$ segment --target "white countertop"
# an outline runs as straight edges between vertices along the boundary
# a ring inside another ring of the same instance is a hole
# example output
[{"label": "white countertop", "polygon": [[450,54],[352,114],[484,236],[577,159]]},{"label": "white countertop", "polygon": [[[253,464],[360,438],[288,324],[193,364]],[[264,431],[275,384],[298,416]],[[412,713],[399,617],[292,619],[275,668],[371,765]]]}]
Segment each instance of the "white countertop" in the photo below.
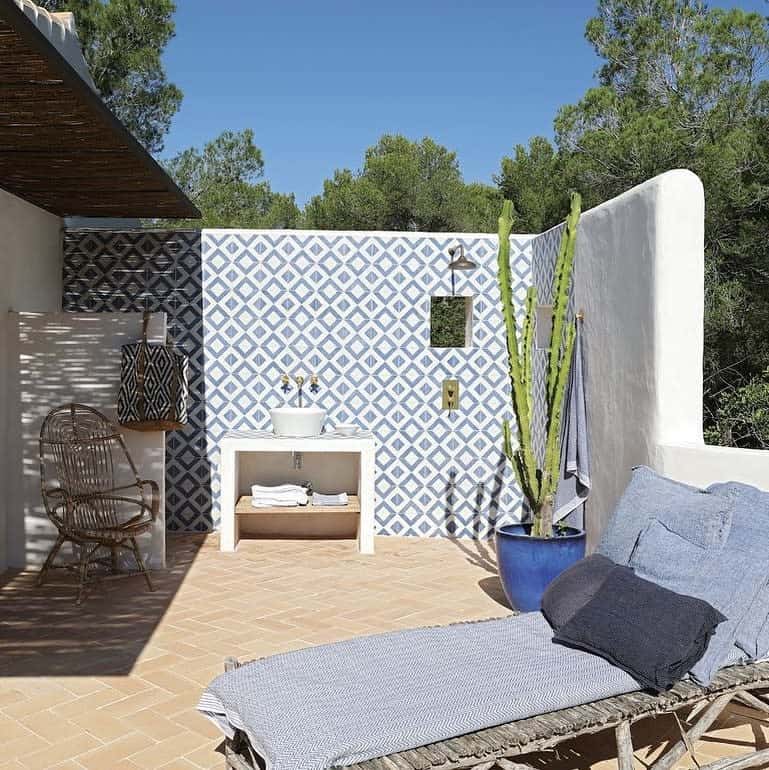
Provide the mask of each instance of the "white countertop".
[{"label": "white countertop", "polygon": [[369,447],[375,444],[375,438],[372,432],[366,431],[360,431],[352,436],[342,436],[331,431],[315,436],[298,437],[276,436],[271,430],[237,430],[227,432],[221,440],[221,444],[245,451],[313,451],[359,451],[362,446]]}]

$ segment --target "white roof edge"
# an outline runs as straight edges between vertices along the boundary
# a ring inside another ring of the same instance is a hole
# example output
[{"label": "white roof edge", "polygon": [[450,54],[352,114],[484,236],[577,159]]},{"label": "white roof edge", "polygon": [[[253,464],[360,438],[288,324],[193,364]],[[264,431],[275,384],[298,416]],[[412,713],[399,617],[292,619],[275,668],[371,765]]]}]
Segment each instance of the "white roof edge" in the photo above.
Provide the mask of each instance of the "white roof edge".
[{"label": "white roof edge", "polygon": [[82,52],[82,48],[77,34],[74,14],[67,12],[52,13],[38,6],[30,0],[13,0],[16,4],[35,25],[38,29],[54,46],[86,83],[95,91],[97,90]]}]

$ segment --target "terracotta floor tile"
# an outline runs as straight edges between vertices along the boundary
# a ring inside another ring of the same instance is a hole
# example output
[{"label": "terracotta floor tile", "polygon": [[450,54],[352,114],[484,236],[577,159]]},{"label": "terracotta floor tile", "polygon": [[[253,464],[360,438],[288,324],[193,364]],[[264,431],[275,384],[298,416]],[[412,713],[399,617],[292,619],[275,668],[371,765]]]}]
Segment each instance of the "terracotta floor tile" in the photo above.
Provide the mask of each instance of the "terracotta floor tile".
[{"label": "terracotta floor tile", "polygon": [[9,761],[26,756],[32,752],[43,748],[50,745],[48,742],[41,738],[35,740],[31,743],[29,737],[13,739],[2,744],[2,755],[3,761]]},{"label": "terracotta floor tile", "polygon": [[127,729],[127,720],[118,718],[110,714],[108,710],[101,709],[80,713],[73,717],[71,722],[77,725],[83,731],[92,735],[102,742],[107,743],[125,736]]},{"label": "terracotta floor tile", "polygon": [[64,762],[54,766],[49,770],[83,770],[83,766],[78,762],[74,760],[68,760]]},{"label": "terracotta floor tile", "polygon": [[168,696],[169,693],[159,688],[154,688],[145,690],[117,701],[110,703],[102,708],[107,709],[110,715],[119,718],[128,716],[150,707],[161,701]]},{"label": "terracotta floor tile", "polygon": [[4,687],[0,684],[0,709],[23,700],[27,697],[22,691],[14,687]]},{"label": "terracotta floor tile", "polygon": [[[110,766],[109,770],[150,770],[150,768],[141,768],[129,760],[125,759]],[[153,767],[151,770],[155,770]]]},{"label": "terracotta floor tile", "polygon": [[57,679],[56,682],[65,689],[79,697],[94,693],[103,689],[107,686],[96,678],[88,677],[66,677]]},{"label": "terracotta floor tile", "polygon": [[209,743],[197,750],[186,755],[185,759],[193,763],[196,768],[201,768],[205,770],[213,769],[218,770],[223,766],[224,762],[223,755],[216,750],[221,741],[219,741]]},{"label": "terracotta floor tile", "polygon": [[182,759],[178,760],[175,760],[163,766],[158,770],[198,770],[198,766],[186,759]]},{"label": "terracotta floor tile", "polygon": [[19,723],[35,734],[41,737],[50,743],[57,743],[65,736],[74,734],[79,730],[78,726],[69,720],[55,717],[51,712],[43,711],[29,715],[19,720]]},{"label": "terracotta floor tile", "polygon": [[178,714],[184,712],[190,712],[194,710],[200,698],[202,690],[188,690],[175,696],[167,697],[153,706],[153,709],[172,719]]},{"label": "terracotta floor tile", "polygon": [[16,739],[25,738],[28,740],[33,736],[33,732],[19,721],[10,717],[0,714],[0,747]]},{"label": "terracotta floor tile", "polygon": [[154,741],[147,736],[138,732],[132,732],[99,748],[78,756],[78,761],[88,770],[113,770],[117,764],[125,760],[131,755],[146,749],[150,746],[154,745]]},{"label": "terracotta floor tile", "polygon": [[148,690],[147,684],[140,679],[129,676],[115,676],[113,677],[100,677],[98,681],[106,687],[119,692],[124,696],[132,695]]},{"label": "terracotta floor tile", "polygon": [[71,700],[73,695],[62,689],[61,690],[40,695],[34,695],[31,697],[12,704],[4,709],[4,713],[8,716],[20,719],[29,715],[45,711],[50,708]]},{"label": "terracotta floor tile", "polygon": [[221,732],[211,721],[196,710],[183,710],[171,718],[174,722],[184,727],[192,732],[206,735],[213,742],[221,737]]},{"label": "terracotta floor tile", "polygon": [[172,721],[160,713],[151,709],[146,709],[128,716],[122,721],[129,724],[136,730],[148,736],[157,742],[175,735],[186,730],[188,728],[176,721]]},{"label": "terracotta floor tile", "polygon": [[172,694],[189,688],[194,684],[187,678],[171,672],[167,670],[154,670],[141,674],[141,679],[153,685],[155,689],[159,688]]},{"label": "terracotta floor tile", "polygon": [[178,734],[163,740],[131,756],[130,760],[141,767],[153,768],[161,766],[199,749],[208,740],[203,736],[184,730]]},{"label": "terracotta floor tile", "polygon": [[57,717],[66,719],[73,718],[79,714],[89,714],[106,705],[126,698],[125,694],[110,687],[108,687],[85,696],[74,698],[59,705],[49,710]]},{"label": "terracotta floor tile", "polygon": [[79,733],[62,741],[43,748],[24,756],[18,757],[22,764],[32,770],[49,770],[57,764],[76,757],[98,746],[99,742],[91,736],[85,733]]}]

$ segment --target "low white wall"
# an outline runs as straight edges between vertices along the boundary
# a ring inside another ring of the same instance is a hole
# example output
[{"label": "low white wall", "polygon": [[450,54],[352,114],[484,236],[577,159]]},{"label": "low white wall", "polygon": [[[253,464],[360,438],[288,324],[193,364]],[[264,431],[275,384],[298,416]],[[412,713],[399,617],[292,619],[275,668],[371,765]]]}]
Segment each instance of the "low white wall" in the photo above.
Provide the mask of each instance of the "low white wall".
[{"label": "low white wall", "polygon": [[[38,438],[43,418],[53,408],[72,401],[96,408],[114,420],[120,379],[121,345],[136,341],[141,335],[141,313],[80,314],[60,313],[13,313],[9,318],[11,330],[8,334],[9,409],[7,419],[8,461],[7,466],[9,507],[7,529],[8,567],[38,566],[45,558],[55,538],[55,528],[47,518],[41,499]],[[160,515],[151,535],[140,538],[140,545],[150,566],[157,568],[165,565],[165,488],[164,484],[165,436],[162,432],[139,432],[126,430],[123,436],[141,477],[159,482],[161,497]],[[152,315],[148,335],[150,340],[159,342],[165,340],[165,320],[162,314]]]},{"label": "low white wall", "polygon": [[695,445],[662,445],[657,448],[655,467],[662,473],[683,482],[702,487],[718,481],[737,481],[756,486],[769,491],[769,451],[742,449],[728,447]]},{"label": "low white wall", "polygon": [[9,376],[12,372],[7,365],[8,310],[55,311],[61,308],[62,266],[62,223],[60,219],[0,189],[0,573],[9,565],[6,543],[7,531],[9,475],[15,472],[9,458],[7,415],[19,413],[19,404],[8,402]]},{"label": "low white wall", "polygon": [[704,196],[701,181],[690,171],[676,170],[661,175],[585,213],[580,223],[575,264],[575,305],[585,311],[585,339],[588,403],[592,443],[592,490],[586,519],[589,546],[594,546],[626,484],[633,466],[657,462],[657,446],[668,443],[702,445],[702,392],[704,285]]}]

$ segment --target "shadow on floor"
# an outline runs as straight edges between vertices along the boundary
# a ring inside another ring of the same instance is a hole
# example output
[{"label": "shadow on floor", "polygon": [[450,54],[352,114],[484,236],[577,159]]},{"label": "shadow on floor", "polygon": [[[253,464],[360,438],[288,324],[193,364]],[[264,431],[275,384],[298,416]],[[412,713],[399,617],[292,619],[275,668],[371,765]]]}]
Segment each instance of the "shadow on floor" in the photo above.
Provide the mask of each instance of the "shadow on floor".
[{"label": "shadow on floor", "polygon": [[[487,540],[450,538],[450,542],[462,553],[470,564],[487,572],[489,576],[478,581],[478,585],[489,597],[506,609],[510,610],[510,605],[504,593],[501,582],[498,576],[498,570],[495,552],[491,540]],[[447,511],[450,510],[450,498],[447,498]],[[478,511],[475,516],[481,517]]]},{"label": "shadow on floor", "polygon": [[501,606],[508,610],[512,609],[504,592],[500,579],[496,576],[481,579],[478,584],[482,591],[494,601]]},{"label": "shadow on floor", "polygon": [[450,540],[465,556],[468,562],[474,566],[478,567],[495,576],[498,572],[495,552],[488,541],[451,538]]},{"label": "shadow on floor", "polygon": [[0,584],[0,676],[107,676],[128,674],[158,625],[180,587],[204,540],[204,535],[168,536],[168,569],[152,572],[156,592],[148,592],[142,576],[137,576],[92,586],[82,606],[77,608],[75,601],[77,591],[76,578],[64,570],[53,570],[42,589],[35,586],[37,572],[17,572],[4,575]]},{"label": "shadow on floor", "polygon": [[451,541],[456,548],[463,553],[469,563],[488,572],[489,576],[478,581],[479,587],[491,598],[506,609],[511,609],[498,576],[498,572],[495,552],[489,541],[473,540],[463,540],[452,538]]}]

